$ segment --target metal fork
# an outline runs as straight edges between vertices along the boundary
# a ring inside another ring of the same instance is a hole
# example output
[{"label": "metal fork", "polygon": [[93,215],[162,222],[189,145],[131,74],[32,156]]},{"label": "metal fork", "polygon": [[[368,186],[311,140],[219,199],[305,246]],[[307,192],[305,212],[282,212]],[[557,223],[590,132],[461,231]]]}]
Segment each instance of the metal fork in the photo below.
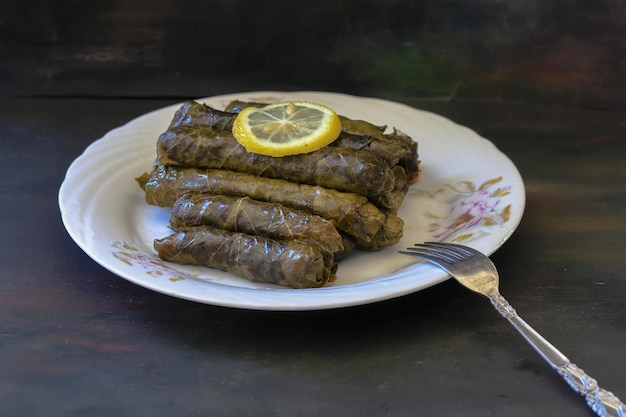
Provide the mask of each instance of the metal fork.
[{"label": "metal fork", "polygon": [[614,394],[599,387],[596,381],[579,368],[518,316],[513,308],[499,292],[499,277],[496,267],[488,257],[473,248],[457,244],[428,242],[423,244],[418,244],[399,253],[421,258],[443,269],[465,287],[487,297],[500,315],[507,319],[526,340],[557,372],[573,390],[585,397],[587,403],[598,416],[605,417],[626,417],[626,405],[619,400]]}]

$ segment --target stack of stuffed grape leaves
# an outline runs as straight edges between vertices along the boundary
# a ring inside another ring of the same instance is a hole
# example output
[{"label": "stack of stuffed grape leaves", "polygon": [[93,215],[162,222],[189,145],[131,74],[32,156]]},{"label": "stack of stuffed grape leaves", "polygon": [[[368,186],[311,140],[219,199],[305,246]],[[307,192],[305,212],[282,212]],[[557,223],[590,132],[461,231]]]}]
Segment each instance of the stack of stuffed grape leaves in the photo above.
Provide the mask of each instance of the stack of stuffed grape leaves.
[{"label": "stack of stuffed grape leaves", "polygon": [[397,243],[402,236],[404,225],[397,212],[411,184],[417,180],[419,173],[417,145],[411,138],[397,130],[385,134],[386,127],[341,116],[342,132],[334,142],[316,151],[283,157],[273,157],[249,152],[238,143],[231,130],[238,111],[251,106],[260,107],[261,103],[232,102],[224,112],[194,101],[186,101],[176,112],[167,130],[157,138],[157,156],[151,172],[137,177],[148,204],[170,208],[171,235],[155,240],[154,248],[163,260],[184,264],[197,264],[230,272],[253,281],[268,282],[295,288],[320,287],[334,281],[338,263],[354,250],[378,250]]}]

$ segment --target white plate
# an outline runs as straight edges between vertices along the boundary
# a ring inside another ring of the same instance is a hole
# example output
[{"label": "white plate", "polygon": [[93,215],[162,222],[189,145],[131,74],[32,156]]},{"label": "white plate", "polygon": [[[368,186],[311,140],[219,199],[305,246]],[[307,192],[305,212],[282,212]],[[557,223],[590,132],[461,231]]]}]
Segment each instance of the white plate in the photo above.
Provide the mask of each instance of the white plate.
[{"label": "white plate", "polygon": [[169,295],[208,304],[263,310],[307,310],[332,308],[363,304],[392,298],[423,289],[449,278],[439,269],[396,252],[415,243],[430,240],[460,241],[490,255],[505,242],[520,222],[525,204],[524,184],[514,164],[490,142],[468,129],[440,116],[389,101],[322,92],[252,92],[227,95],[197,100],[222,109],[232,99],[253,100],[302,99],[327,104],[343,115],[397,128],[411,136],[418,142],[422,171],[419,181],[412,186],[398,215],[405,220],[404,236],[400,243],[378,252],[357,252],[339,264],[337,281],[325,288],[296,290],[268,284],[253,283],[230,274],[202,267],[171,264],[159,260],[152,246],[153,239],[168,235],[168,210],[146,205],[142,191],[133,178],[149,170],[155,158],[156,139],[167,127],[179,105],[170,106],[147,114],[111,131],[88,147],[70,166],[59,192],[59,202],[63,221],[71,237],[94,260],[110,271],[136,284]]}]

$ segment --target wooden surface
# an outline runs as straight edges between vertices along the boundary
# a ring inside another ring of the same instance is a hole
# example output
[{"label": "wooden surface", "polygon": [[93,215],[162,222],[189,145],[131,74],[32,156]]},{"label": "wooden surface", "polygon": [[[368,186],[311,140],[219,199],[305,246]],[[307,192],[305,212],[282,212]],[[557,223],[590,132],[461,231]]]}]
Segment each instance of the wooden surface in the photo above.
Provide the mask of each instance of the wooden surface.
[{"label": "wooden surface", "polygon": [[458,100],[476,100],[550,103],[599,108],[624,108],[626,93],[624,78],[626,71],[626,13],[622,0],[515,0],[493,1],[469,0],[373,0],[351,1],[321,0],[305,3],[286,0],[263,2],[256,0],[220,1],[117,0],[85,1],[61,0],[4,0],[0,6],[0,95],[26,96],[133,97],[201,97],[230,92],[277,89],[335,91],[361,95],[392,98],[435,97]]},{"label": "wooden surface", "polygon": [[[1,98],[0,123],[4,159],[0,169],[1,215],[0,288],[0,416],[373,416],[592,416],[583,399],[573,392],[484,300],[450,281],[404,297],[365,306],[317,312],[261,312],[216,307],[180,300],[144,289],[111,274],[87,257],[69,237],[62,226],[57,201],[58,190],[69,164],[91,143],[109,130],[141,114],[176,102],[171,100]],[[502,293],[525,319],[607,389],[626,399],[626,222],[623,209],[626,204],[626,114],[622,111],[599,111],[537,105],[455,103],[412,99],[406,103],[441,114],[472,128],[495,143],[518,167],[526,183],[527,209],[518,230],[492,258],[500,269]]]}]

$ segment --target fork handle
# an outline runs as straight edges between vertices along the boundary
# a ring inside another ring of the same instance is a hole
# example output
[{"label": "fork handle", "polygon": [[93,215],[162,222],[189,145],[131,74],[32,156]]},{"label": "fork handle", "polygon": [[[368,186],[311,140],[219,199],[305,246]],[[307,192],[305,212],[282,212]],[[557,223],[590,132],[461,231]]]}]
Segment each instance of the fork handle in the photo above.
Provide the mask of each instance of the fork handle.
[{"label": "fork handle", "polygon": [[599,387],[596,380],[587,375],[584,371],[574,364],[521,318],[507,301],[499,293],[488,297],[497,311],[512,324],[515,328],[524,338],[557,372],[574,391],[585,397],[587,403],[596,414],[601,417],[626,417],[626,405],[619,400],[614,394]]}]

